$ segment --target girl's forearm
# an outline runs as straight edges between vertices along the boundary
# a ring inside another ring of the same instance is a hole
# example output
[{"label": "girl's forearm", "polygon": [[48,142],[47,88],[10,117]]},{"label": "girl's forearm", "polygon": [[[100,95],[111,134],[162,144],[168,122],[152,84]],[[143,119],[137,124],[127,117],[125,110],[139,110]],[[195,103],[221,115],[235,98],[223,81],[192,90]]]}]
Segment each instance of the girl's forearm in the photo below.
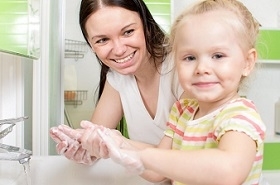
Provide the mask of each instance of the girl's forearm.
[{"label": "girl's forearm", "polygon": [[[240,179],[235,168],[234,169],[235,164],[234,159],[230,159],[228,153],[215,149],[210,149],[206,151],[189,151],[167,150],[148,148],[140,152],[140,157],[146,169],[153,171],[160,175],[183,183],[190,184],[204,184],[202,185],[211,184],[228,184],[226,185],[235,184],[240,184],[245,179]],[[215,156],[210,160],[209,156]]]},{"label": "girl's forearm", "polygon": [[124,137],[124,139],[125,149],[142,150],[146,148],[152,148],[157,147],[151,144],[140,142],[131,140]]}]

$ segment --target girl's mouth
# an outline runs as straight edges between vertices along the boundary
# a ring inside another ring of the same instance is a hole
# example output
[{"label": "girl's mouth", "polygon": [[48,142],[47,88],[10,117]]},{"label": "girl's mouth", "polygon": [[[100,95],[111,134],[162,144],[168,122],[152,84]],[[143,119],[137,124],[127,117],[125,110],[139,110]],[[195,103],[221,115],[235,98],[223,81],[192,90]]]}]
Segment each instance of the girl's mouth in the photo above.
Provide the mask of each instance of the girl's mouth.
[{"label": "girl's mouth", "polygon": [[122,59],[115,59],[114,61],[117,63],[124,63],[128,61],[133,58],[133,57],[135,54],[135,52],[133,52],[133,53],[126,57]]}]

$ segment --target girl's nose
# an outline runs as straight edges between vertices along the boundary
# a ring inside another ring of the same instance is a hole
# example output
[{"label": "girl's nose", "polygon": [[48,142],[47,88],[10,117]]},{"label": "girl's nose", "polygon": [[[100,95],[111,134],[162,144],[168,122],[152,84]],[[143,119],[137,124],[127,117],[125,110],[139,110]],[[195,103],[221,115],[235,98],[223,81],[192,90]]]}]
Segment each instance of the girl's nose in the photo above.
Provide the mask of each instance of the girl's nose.
[{"label": "girl's nose", "polygon": [[118,56],[122,56],[126,51],[126,46],[120,39],[115,41],[114,40],[113,46],[113,50],[114,54]]},{"label": "girl's nose", "polygon": [[195,73],[198,74],[209,74],[210,71],[208,70],[210,70],[209,61],[207,63],[207,60],[198,60],[197,63],[196,69]]}]

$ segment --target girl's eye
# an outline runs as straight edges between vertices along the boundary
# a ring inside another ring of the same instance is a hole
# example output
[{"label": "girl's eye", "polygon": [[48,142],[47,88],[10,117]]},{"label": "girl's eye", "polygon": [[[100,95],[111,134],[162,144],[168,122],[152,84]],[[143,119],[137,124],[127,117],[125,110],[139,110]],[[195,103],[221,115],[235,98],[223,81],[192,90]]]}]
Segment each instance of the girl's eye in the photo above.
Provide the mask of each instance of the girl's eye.
[{"label": "girl's eye", "polygon": [[124,32],[124,35],[128,35],[127,36],[131,35],[134,31],[134,29],[130,29],[130,30]]},{"label": "girl's eye", "polygon": [[186,61],[192,61],[196,59],[194,56],[188,56],[183,59]]},{"label": "girl's eye", "polygon": [[213,57],[213,59],[219,59],[223,57],[223,55],[221,54],[215,54]]}]

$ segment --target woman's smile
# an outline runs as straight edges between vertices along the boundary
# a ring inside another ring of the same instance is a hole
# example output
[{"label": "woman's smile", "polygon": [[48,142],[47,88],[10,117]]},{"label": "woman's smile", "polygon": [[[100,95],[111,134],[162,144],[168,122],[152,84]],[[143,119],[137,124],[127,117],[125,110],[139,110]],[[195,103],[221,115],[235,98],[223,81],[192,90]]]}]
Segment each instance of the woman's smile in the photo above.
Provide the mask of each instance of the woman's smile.
[{"label": "woman's smile", "polygon": [[134,56],[136,52],[137,51],[134,52],[128,56],[124,58],[120,59],[115,59],[113,60],[117,63],[125,63],[131,60]]}]

